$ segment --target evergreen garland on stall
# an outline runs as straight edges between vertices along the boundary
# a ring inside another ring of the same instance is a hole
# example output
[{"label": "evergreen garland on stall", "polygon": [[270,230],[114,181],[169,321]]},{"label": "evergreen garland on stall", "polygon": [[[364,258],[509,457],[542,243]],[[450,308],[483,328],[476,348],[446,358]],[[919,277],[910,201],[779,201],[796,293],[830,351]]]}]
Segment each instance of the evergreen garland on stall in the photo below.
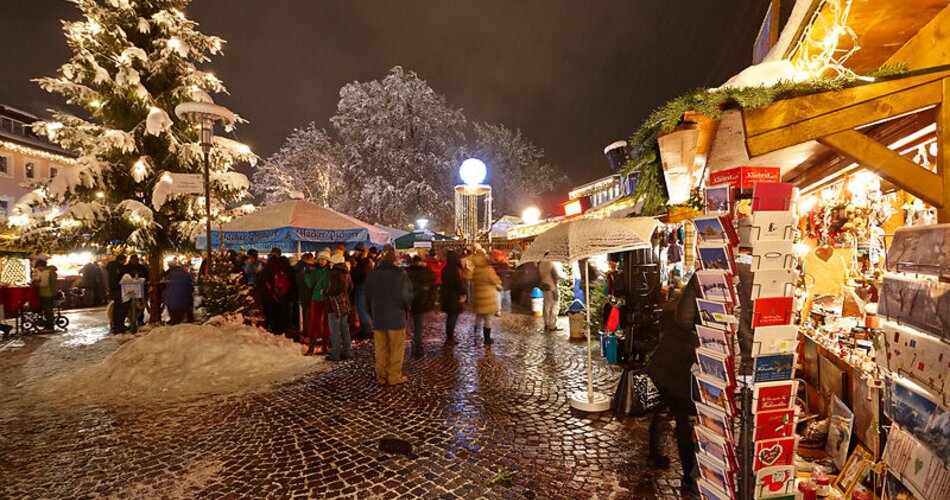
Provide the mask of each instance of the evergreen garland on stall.
[{"label": "evergreen garland on stall", "polygon": [[[628,141],[630,156],[623,171],[624,175],[639,172],[635,195],[643,201],[642,215],[658,215],[666,213],[670,209],[657,139],[658,135],[673,132],[683,121],[684,114],[690,111],[698,112],[712,119],[719,119],[724,111],[731,109],[761,109],[778,100],[831,91],[835,91],[865,83],[865,79],[851,76],[843,76],[829,79],[813,79],[799,82],[782,81],[772,86],[744,87],[724,87],[716,89],[696,89],[674,99],[652,112]],[[898,64],[884,66],[864,76],[879,79],[904,74],[907,70],[907,65]]]}]

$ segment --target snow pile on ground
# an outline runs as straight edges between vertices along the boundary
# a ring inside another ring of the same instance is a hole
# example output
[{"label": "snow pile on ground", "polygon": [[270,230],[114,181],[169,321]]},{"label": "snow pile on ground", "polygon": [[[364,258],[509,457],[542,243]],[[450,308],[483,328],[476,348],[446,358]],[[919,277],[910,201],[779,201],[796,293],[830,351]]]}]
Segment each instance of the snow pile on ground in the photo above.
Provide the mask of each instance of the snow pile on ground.
[{"label": "snow pile on ground", "polygon": [[249,388],[302,372],[317,365],[325,365],[321,358],[302,356],[301,346],[282,336],[276,336],[245,325],[210,326],[186,324],[159,328],[136,335],[98,363],[71,374],[63,375],[52,381],[51,388],[54,394],[66,398],[76,397],[93,401],[107,401],[119,398],[125,401],[130,397],[153,398],[173,398],[191,395],[230,392]]}]

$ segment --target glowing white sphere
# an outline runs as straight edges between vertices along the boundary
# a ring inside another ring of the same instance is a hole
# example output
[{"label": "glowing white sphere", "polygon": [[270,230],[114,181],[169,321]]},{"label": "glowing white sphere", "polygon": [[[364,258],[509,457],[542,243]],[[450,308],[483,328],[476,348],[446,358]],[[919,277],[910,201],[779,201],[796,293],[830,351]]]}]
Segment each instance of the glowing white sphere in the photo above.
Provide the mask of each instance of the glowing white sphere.
[{"label": "glowing white sphere", "polygon": [[525,209],[522,213],[522,219],[525,225],[532,225],[538,223],[541,215],[540,210],[536,207],[530,207]]},{"label": "glowing white sphere", "polygon": [[465,184],[471,186],[483,183],[487,174],[487,170],[486,166],[481,160],[474,158],[469,158],[463,161],[459,169],[459,173],[461,178]]}]

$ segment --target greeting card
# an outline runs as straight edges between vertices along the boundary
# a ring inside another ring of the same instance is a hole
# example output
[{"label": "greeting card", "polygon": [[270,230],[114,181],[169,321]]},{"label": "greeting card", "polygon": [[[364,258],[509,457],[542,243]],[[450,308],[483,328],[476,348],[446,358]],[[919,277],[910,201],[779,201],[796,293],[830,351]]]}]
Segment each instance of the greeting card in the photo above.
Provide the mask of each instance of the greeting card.
[{"label": "greeting card", "polygon": [[910,378],[931,390],[947,405],[950,401],[950,345],[930,335],[922,333],[912,328],[889,321],[883,321],[882,326],[884,334],[884,349],[877,352],[876,359],[878,365],[887,370]]},{"label": "greeting card", "polygon": [[773,183],[761,182],[755,184],[753,188],[753,212],[766,211],[789,211],[792,207],[792,203],[794,184],[790,183]]},{"label": "greeting card", "polygon": [[698,450],[719,462],[725,464],[727,469],[734,470],[737,468],[733,450],[734,446],[731,442],[701,426],[696,426],[694,429],[696,436]]},{"label": "greeting card", "polygon": [[699,315],[703,325],[710,326],[716,326],[726,328],[728,324],[737,322],[731,312],[731,308],[727,303],[713,301],[702,299],[696,299],[698,308]]},{"label": "greeting card", "polygon": [[950,498],[950,470],[944,462],[899,425],[894,425],[889,434],[883,457],[888,466],[888,470],[900,479],[914,494],[918,498],[924,498],[943,499]]},{"label": "greeting card", "polygon": [[798,356],[794,353],[778,353],[761,355],[754,358],[754,366],[753,371],[754,379],[754,383],[769,382],[788,380],[793,378],[795,363]]},{"label": "greeting card", "polygon": [[854,417],[852,411],[839,399],[837,395],[833,395],[833,402],[829,422],[829,429],[826,443],[825,450],[831,458],[836,467],[840,469],[844,466],[847,456],[853,428]]},{"label": "greeting card", "polygon": [[797,349],[798,341],[798,329],[796,325],[779,325],[775,326],[760,326],[754,329],[752,348],[752,356],[759,356],[768,354],[793,353]]},{"label": "greeting card", "polygon": [[933,275],[950,276],[950,224],[940,224],[909,227],[902,227],[897,229],[886,255],[886,267],[888,271]]},{"label": "greeting card", "polygon": [[734,201],[733,191],[731,186],[719,186],[704,189],[704,194],[705,210],[706,214],[731,214]]},{"label": "greeting card", "polygon": [[752,262],[751,271],[755,272],[782,269],[791,270],[794,266],[793,242],[790,240],[782,241],[756,241],[752,243]]},{"label": "greeting card", "polygon": [[700,347],[696,351],[697,363],[702,373],[722,382],[728,386],[735,386],[734,371],[731,366],[731,363],[725,355],[721,353]]},{"label": "greeting card", "polygon": [[701,347],[729,356],[733,356],[733,336],[731,331],[714,326],[696,325],[696,330]]},{"label": "greeting card", "polygon": [[793,408],[797,389],[797,381],[766,382],[754,385],[753,397],[754,407],[754,413],[766,411],[790,409]]},{"label": "greeting card", "polygon": [[710,459],[705,454],[697,454],[697,464],[701,477],[719,489],[725,491],[734,491],[732,480],[733,478],[732,471],[727,472],[723,464]]},{"label": "greeting card", "polygon": [[761,412],[754,414],[754,433],[753,440],[758,441],[775,439],[789,437],[793,437],[796,423],[796,414],[794,409],[784,409],[773,411]]},{"label": "greeting card", "polygon": [[761,270],[754,273],[751,298],[756,299],[765,297],[788,296],[792,295],[795,285],[798,281],[799,275],[798,271],[783,269],[777,269],[775,270]]},{"label": "greeting card", "polygon": [[709,482],[701,477],[697,481],[697,488],[700,494],[701,500],[731,500],[735,497]]},{"label": "greeting card", "polygon": [[765,467],[756,472],[756,481],[753,494],[755,499],[769,498],[780,495],[794,494],[795,480],[795,466],[779,466]]},{"label": "greeting card", "polygon": [[950,412],[938,403],[933,395],[912,381],[899,377],[893,377],[888,388],[885,412],[894,422],[907,431],[939,457],[943,457],[950,467]]},{"label": "greeting card", "polygon": [[736,272],[733,256],[730,247],[724,244],[702,244],[696,247],[704,270],[722,270],[734,275]]},{"label": "greeting card", "polygon": [[792,324],[793,320],[793,297],[770,297],[768,298],[759,298],[754,301],[752,319],[752,327],[788,325]]},{"label": "greeting card", "polygon": [[907,324],[927,333],[950,340],[950,284],[930,280],[906,278],[889,274],[884,277],[878,305],[878,314],[901,324]]},{"label": "greeting card", "polygon": [[794,215],[791,211],[760,211],[753,213],[751,220],[750,241],[754,242],[759,241],[767,241],[790,240],[794,239],[794,231],[796,227],[796,219]]},{"label": "greeting card", "polygon": [[738,235],[736,231],[730,215],[712,215],[710,216],[698,217],[692,220],[696,228],[697,237],[704,243],[717,242],[727,243],[734,246],[738,245]]},{"label": "greeting card", "polygon": [[710,431],[714,434],[730,441],[732,440],[732,429],[728,415],[720,408],[707,405],[697,401],[695,404],[697,411],[698,422],[700,426]]},{"label": "greeting card", "polygon": [[758,471],[766,467],[779,466],[788,466],[792,465],[794,455],[797,442],[797,438],[791,437],[755,442],[753,470]]},{"label": "greeting card", "polygon": [[731,277],[726,271],[720,270],[711,270],[707,271],[696,271],[696,275],[702,297],[709,300],[732,303],[736,302],[734,294],[734,287]]},{"label": "greeting card", "polygon": [[700,394],[701,402],[708,405],[722,409],[727,415],[732,416],[735,412],[734,398],[729,386],[724,382],[706,375],[700,374],[695,377]]}]

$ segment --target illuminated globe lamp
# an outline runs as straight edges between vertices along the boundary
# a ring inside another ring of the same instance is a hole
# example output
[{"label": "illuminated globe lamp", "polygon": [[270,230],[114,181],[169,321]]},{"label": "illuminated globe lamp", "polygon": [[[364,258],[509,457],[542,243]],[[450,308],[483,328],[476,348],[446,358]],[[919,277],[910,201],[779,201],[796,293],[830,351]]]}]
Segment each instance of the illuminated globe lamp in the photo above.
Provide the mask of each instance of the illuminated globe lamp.
[{"label": "illuminated globe lamp", "polygon": [[492,221],[491,195],[492,187],[484,183],[487,175],[487,167],[481,160],[474,158],[468,158],[462,162],[459,168],[459,175],[463,183],[455,187],[455,215],[456,233],[464,240],[474,245],[482,234],[487,234],[489,238]]},{"label": "illuminated globe lamp", "polygon": [[533,225],[537,224],[540,220],[541,214],[540,210],[536,207],[532,207],[526,208],[522,213],[522,220],[523,224],[528,225]]}]

